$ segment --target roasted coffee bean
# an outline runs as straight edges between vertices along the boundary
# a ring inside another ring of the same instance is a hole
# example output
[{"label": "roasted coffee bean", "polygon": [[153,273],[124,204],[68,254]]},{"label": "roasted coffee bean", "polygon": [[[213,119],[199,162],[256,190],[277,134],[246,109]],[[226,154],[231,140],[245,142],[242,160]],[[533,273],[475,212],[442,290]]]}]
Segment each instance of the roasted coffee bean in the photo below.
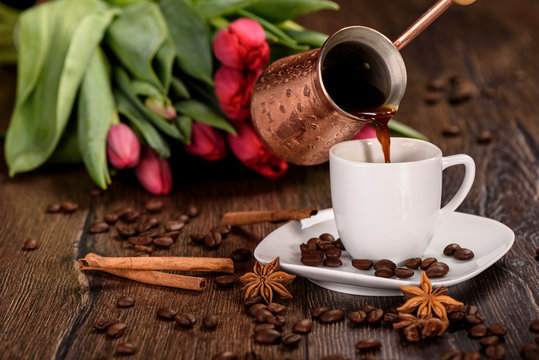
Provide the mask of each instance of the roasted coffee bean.
[{"label": "roasted coffee bean", "polygon": [[313,323],[311,319],[302,319],[296,322],[293,327],[293,332],[300,334],[306,334],[310,332],[313,326]]},{"label": "roasted coffee bean", "polygon": [[27,251],[31,251],[37,249],[39,245],[36,239],[34,238],[29,238],[24,242],[23,247],[23,249]]},{"label": "roasted coffee bean", "polygon": [[482,130],[476,137],[476,142],[480,144],[487,144],[491,142],[493,136],[491,132],[487,130]]},{"label": "roasted coffee bean", "polygon": [[447,256],[452,256],[456,249],[460,249],[461,248],[460,245],[456,244],[457,243],[453,243],[446,246],[443,251],[443,254]]},{"label": "roasted coffee bean", "polygon": [[446,351],[441,355],[440,360],[463,360],[464,353],[460,350],[456,349],[451,349]]},{"label": "roasted coffee bean", "polygon": [[480,339],[479,342],[481,346],[486,347],[496,345],[499,343],[499,339],[498,336],[491,335],[493,336],[487,336]]},{"label": "roasted coffee bean", "polygon": [[138,349],[139,348],[135,345],[130,343],[128,343],[122,342],[124,343],[119,343],[116,347],[116,354],[121,355],[132,355],[136,353]]},{"label": "roasted coffee bean", "polygon": [[158,309],[157,314],[158,317],[167,320],[173,320],[175,315],[177,314],[175,310],[172,309],[167,307],[163,307]]},{"label": "roasted coffee bean", "polygon": [[385,314],[383,318],[384,323],[389,324],[387,325],[392,325],[392,324],[400,321],[399,315],[396,313],[389,313],[389,312]]},{"label": "roasted coffee bean", "polygon": [[267,321],[273,324],[278,328],[282,328],[286,323],[286,318],[282,315],[275,315],[273,319],[271,319],[271,318]]},{"label": "roasted coffee bean", "polygon": [[274,320],[272,319],[276,317],[268,310],[266,309],[260,309],[255,312],[254,317],[255,321],[261,323],[268,322],[272,323],[272,321],[267,321],[270,320]]},{"label": "roasted coffee bean", "polygon": [[263,323],[261,324],[257,324],[254,328],[254,333],[258,332],[263,330],[276,329],[276,328],[274,324],[267,323]]},{"label": "roasted coffee bean", "polygon": [[322,241],[322,240],[318,243],[318,247],[320,250],[325,252],[326,251],[329,249],[335,248],[336,247],[334,243],[332,242],[326,241]]},{"label": "roasted coffee bean", "polygon": [[373,266],[374,270],[378,270],[383,268],[387,268],[392,270],[396,268],[396,266],[394,262],[388,259],[383,259],[376,262],[375,262]]},{"label": "roasted coffee bean", "polygon": [[301,263],[307,266],[318,266],[322,264],[324,260],[324,253],[320,251],[310,251],[302,254],[301,259],[300,258]]},{"label": "roasted coffee bean", "polygon": [[116,338],[120,337],[125,333],[127,326],[127,324],[119,322],[116,323],[109,326],[108,325],[106,332],[107,336]]},{"label": "roasted coffee bean", "polygon": [[252,316],[254,317],[257,311],[260,310],[267,310],[267,305],[262,303],[258,303],[253,305],[252,305],[248,310],[251,315]]},{"label": "roasted coffee bean", "polygon": [[427,88],[431,90],[434,90],[439,91],[445,89],[447,85],[447,82],[445,78],[443,77],[439,77],[432,80],[427,84]]},{"label": "roasted coffee bean", "polygon": [[186,214],[182,214],[177,217],[177,220],[186,224],[189,223],[190,219],[190,217]]},{"label": "roasted coffee bean", "polygon": [[324,266],[329,267],[338,267],[342,266],[342,261],[338,258],[331,258],[327,257],[329,258],[324,259],[323,264]]},{"label": "roasted coffee bean", "polygon": [[417,257],[415,258],[411,258],[407,260],[404,262],[404,266],[410,269],[416,269],[420,266],[422,261],[421,258]]},{"label": "roasted coffee bean", "polygon": [[222,243],[222,237],[220,233],[218,232],[211,232],[205,236],[204,241],[204,242],[206,246],[211,248],[215,248],[221,245]]},{"label": "roasted coffee bean", "polygon": [[71,213],[75,212],[78,208],[79,206],[77,203],[69,201],[65,201],[67,202],[62,202],[60,205],[62,210],[66,213]]},{"label": "roasted coffee bean", "polygon": [[457,136],[461,134],[461,131],[459,127],[453,124],[447,124],[443,126],[442,130],[442,134],[447,137],[452,136]]},{"label": "roasted coffee bean", "polygon": [[107,232],[109,229],[109,225],[105,222],[96,222],[89,226],[89,232],[94,234],[96,233],[100,233]]},{"label": "roasted coffee bean", "polygon": [[148,200],[150,201],[146,202],[145,207],[148,212],[153,213],[161,212],[163,208],[163,202],[159,200]]},{"label": "roasted coffee bean", "polygon": [[485,349],[485,355],[490,359],[495,360],[499,360],[504,359],[506,353],[505,348],[501,345],[493,345],[495,346],[490,346]]},{"label": "roasted coffee bean", "polygon": [[367,319],[367,313],[361,310],[357,310],[359,311],[352,312],[348,314],[348,317],[352,325],[356,325],[363,324]]},{"label": "roasted coffee bean", "polygon": [[529,329],[531,332],[538,333],[539,331],[539,319],[536,319],[530,324]]},{"label": "roasted coffee bean", "polygon": [[153,229],[151,230],[150,230],[140,233],[139,236],[150,237],[152,238],[164,236],[166,235],[160,234],[160,233],[157,229]]},{"label": "roasted coffee bean", "polygon": [[448,314],[448,319],[450,323],[460,323],[463,321],[466,314],[462,312],[458,311],[453,312]]},{"label": "roasted coffee bean", "polygon": [[151,218],[143,222],[139,223],[135,226],[135,230],[140,233],[143,233],[148,231],[154,227],[158,226],[159,224],[159,220],[156,218]]},{"label": "roasted coffee bean", "polygon": [[297,347],[299,343],[301,340],[301,336],[297,334],[287,334],[282,336],[282,342],[285,346],[290,347]]},{"label": "roasted coffee bean", "polygon": [[371,305],[365,305],[361,307],[360,306],[360,311],[361,310],[368,314],[369,313],[372,311],[379,309],[378,307]]},{"label": "roasted coffee bean", "polygon": [[222,288],[229,288],[233,286],[235,282],[235,279],[233,275],[223,275],[216,277],[215,280],[216,285]]},{"label": "roasted coffee bean", "polygon": [[189,236],[192,242],[196,243],[197,244],[203,244],[205,239],[205,235],[197,234],[190,234]]},{"label": "roasted coffee bean", "polygon": [[309,246],[312,246],[313,245],[317,247],[321,240],[319,238],[315,237],[314,238],[310,238],[307,242],[306,244]]},{"label": "roasted coffee bean", "polygon": [[351,264],[352,262],[352,266],[358,269],[363,270],[369,270],[373,265],[373,261],[368,259],[352,259]]},{"label": "roasted coffee bean", "polygon": [[235,262],[244,262],[250,260],[251,256],[251,251],[245,248],[240,248],[235,250],[231,253],[229,257]]},{"label": "roasted coffee bean", "polygon": [[153,239],[151,237],[145,236],[132,236],[128,238],[128,242],[134,245],[147,245],[151,243],[152,243]]},{"label": "roasted coffee bean", "polygon": [[145,253],[150,254],[153,252],[153,248],[145,245],[134,245],[133,248],[134,251],[137,252],[141,252]]},{"label": "roasted coffee bean", "polygon": [[404,268],[395,268],[394,271],[395,276],[402,279],[411,277],[414,275],[414,271],[412,269]]},{"label": "roasted coffee bean", "polygon": [[426,270],[429,266],[438,261],[437,260],[437,259],[433,257],[431,257],[423,259],[420,265],[420,269],[422,270]]},{"label": "roasted coffee bean", "polygon": [[473,338],[481,338],[486,336],[488,331],[488,329],[485,325],[481,324],[476,324],[478,325],[475,325],[468,330],[468,335]]},{"label": "roasted coffee bean", "polygon": [[369,339],[364,339],[357,342],[356,345],[356,349],[360,351],[369,351],[376,350],[380,349],[382,345],[380,341],[376,339],[372,338],[367,338]]},{"label": "roasted coffee bean", "polygon": [[166,231],[178,231],[182,229],[185,225],[185,223],[179,221],[173,220],[171,220],[164,223],[164,227]]},{"label": "roasted coffee bean", "polygon": [[427,268],[426,273],[429,278],[439,278],[444,276],[448,273],[449,269],[449,267],[444,263],[438,262],[436,262],[432,264]]},{"label": "roasted coffee bean", "polygon": [[319,239],[323,241],[334,242],[335,240],[334,236],[328,233],[324,233],[319,236]]},{"label": "roasted coffee bean", "polygon": [[484,320],[485,319],[476,314],[470,315],[472,314],[467,314],[464,319],[468,324],[472,325],[476,325],[483,324]]},{"label": "roasted coffee bean", "polygon": [[394,275],[393,270],[389,268],[384,268],[381,268],[375,271],[374,276],[386,278],[392,278]]},{"label": "roasted coffee bean", "polygon": [[315,308],[312,312],[312,316],[313,318],[317,318],[323,313],[330,310],[330,308],[328,307],[317,307],[319,308]]},{"label": "roasted coffee bean", "polygon": [[340,258],[341,254],[342,254],[342,250],[336,247],[332,247],[334,248],[327,249],[325,252],[326,257],[329,258],[336,258],[336,259]]},{"label": "roasted coffee bean", "polygon": [[139,213],[136,211],[132,209],[130,209],[124,213],[122,217],[121,215],[122,220],[129,223],[136,221],[139,217]]},{"label": "roasted coffee bean", "polygon": [[478,314],[478,308],[474,305],[469,305],[468,308],[467,314],[472,315]]},{"label": "roasted coffee bean", "polygon": [[214,231],[220,233],[224,239],[231,231],[231,226],[215,226],[217,227],[213,227],[210,231]]},{"label": "roasted coffee bean", "polygon": [[381,309],[377,309],[368,313],[367,318],[367,322],[371,324],[376,324],[381,323],[382,320],[384,316],[384,311]]},{"label": "roasted coffee bean", "polygon": [[524,344],[521,348],[521,357],[525,359],[526,360],[535,360],[539,359],[539,346],[536,344]]},{"label": "roasted coffee bean", "polygon": [[62,208],[60,204],[54,203],[49,205],[48,205],[46,209],[46,212],[51,213],[56,213],[60,212]]},{"label": "roasted coffee bean", "polygon": [[203,325],[206,329],[213,329],[217,327],[220,321],[220,317],[217,315],[206,315],[203,319],[202,321]]},{"label": "roasted coffee bean", "polygon": [[176,322],[180,327],[185,328],[192,328],[196,321],[196,318],[191,314],[178,314],[174,316],[175,323]]},{"label": "roasted coffee bean", "polygon": [[254,337],[254,341],[257,343],[264,344],[278,344],[281,340],[281,334],[279,331],[272,329],[266,329],[268,330],[263,330],[256,333],[255,333]]},{"label": "roasted coffee bean", "polygon": [[174,241],[171,237],[159,237],[154,239],[153,238],[153,243],[157,246],[161,248],[169,248],[173,245]]},{"label": "roasted coffee bean", "polygon": [[468,352],[463,355],[462,360],[480,360],[481,356],[481,355],[478,351],[474,351],[472,352]]},{"label": "roasted coffee bean", "polygon": [[334,243],[336,247],[342,250],[342,251],[346,250],[343,244],[341,239],[339,237]]},{"label": "roasted coffee bean", "polygon": [[430,91],[428,92],[427,92],[424,98],[425,103],[431,105],[433,105],[439,103],[442,99],[442,95],[440,92]]},{"label": "roasted coffee bean", "polygon": [[108,327],[115,324],[119,322],[119,320],[117,319],[102,319],[95,323],[94,324],[94,328],[99,331],[102,332],[108,329]]},{"label": "roasted coffee bean", "polygon": [[504,336],[507,332],[507,328],[503,325],[499,323],[495,323],[488,326],[488,330],[489,330],[491,334],[498,336]]},{"label": "roasted coffee bean", "polygon": [[468,79],[458,77],[453,80],[453,87],[449,95],[448,99],[451,104],[457,104],[468,101],[472,98],[478,94],[478,90],[472,81]]},{"label": "roasted coffee bean", "polygon": [[279,315],[283,313],[286,309],[287,308],[283,305],[278,303],[270,303],[267,307],[267,309],[275,315]]},{"label": "roasted coffee bean", "polygon": [[117,214],[113,213],[109,213],[109,214],[104,215],[104,221],[110,225],[114,225],[117,222],[119,218]]},{"label": "roasted coffee bean", "polygon": [[330,323],[339,321],[343,320],[344,316],[344,312],[342,310],[338,309],[331,309],[320,314],[319,319],[322,322],[326,323]]},{"label": "roasted coffee bean", "polygon": [[233,352],[229,351],[224,351],[222,352],[221,352],[212,357],[212,360],[237,360],[238,358],[237,354]]},{"label": "roasted coffee bean", "polygon": [[123,238],[127,238],[135,235],[136,233],[135,229],[126,225],[120,224],[116,226],[116,229],[119,236]]},{"label": "roasted coffee bean", "polygon": [[316,245],[312,244],[307,245],[309,244],[302,243],[300,246],[300,251],[303,255],[303,252],[313,251],[317,250],[317,249]]},{"label": "roasted coffee bean", "polygon": [[186,213],[188,216],[192,218],[198,216],[199,212],[198,208],[196,206],[192,205],[187,208]]},{"label": "roasted coffee bean", "polygon": [[244,305],[248,308],[253,305],[259,303],[263,303],[264,301],[264,299],[260,296],[254,296],[244,301]]},{"label": "roasted coffee bean", "polygon": [[468,260],[473,258],[474,257],[474,253],[470,250],[465,248],[459,248],[461,249],[456,249],[453,255],[454,258],[460,260]]},{"label": "roasted coffee bean", "polygon": [[131,296],[123,296],[119,298],[118,298],[116,303],[117,307],[124,308],[128,308],[134,306],[135,302],[135,299]]}]

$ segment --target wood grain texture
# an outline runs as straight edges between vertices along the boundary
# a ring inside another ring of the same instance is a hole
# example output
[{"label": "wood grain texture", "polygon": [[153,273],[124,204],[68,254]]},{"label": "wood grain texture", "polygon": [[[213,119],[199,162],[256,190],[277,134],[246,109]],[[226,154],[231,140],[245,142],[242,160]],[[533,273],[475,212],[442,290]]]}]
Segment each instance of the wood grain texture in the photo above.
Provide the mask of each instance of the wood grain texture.
[{"label": "wood grain texture", "polygon": [[[127,243],[118,239],[114,230],[94,235],[87,233],[89,225],[111,211],[127,206],[142,210],[146,201],[155,197],[141,191],[130,173],[117,175],[111,188],[100,197],[90,197],[91,181],[83,168],[47,168],[9,180],[3,161],[0,166],[0,356],[11,359],[53,358],[58,359],[96,359],[102,356],[113,356],[116,344],[125,341],[136,343],[140,349],[132,359],[208,359],[220,351],[231,350],[241,355],[254,350],[264,359],[320,359],[327,354],[341,354],[349,358],[359,358],[353,345],[364,337],[378,337],[384,346],[377,356],[382,359],[436,359],[446,349],[478,350],[480,345],[463,331],[449,332],[440,338],[418,344],[405,343],[389,328],[368,326],[351,328],[347,319],[336,324],[315,324],[311,333],[303,338],[297,349],[255,344],[252,339],[254,323],[241,304],[242,293],[238,283],[233,289],[217,289],[214,280],[218,274],[184,273],[208,278],[207,288],[202,293],[144,285],[98,272],[79,273],[75,260],[91,251],[106,256],[130,256],[133,252]],[[539,274],[535,251],[539,244],[539,101],[539,79],[536,68],[539,58],[539,45],[534,37],[539,31],[538,2],[491,0],[478,2],[466,7],[453,7],[402,51],[408,72],[408,88],[396,118],[423,132],[447,154],[466,153],[476,160],[477,172],[475,183],[459,211],[490,217],[506,224],[516,232],[516,243],[506,256],[477,277],[450,289],[451,296],[466,303],[475,304],[488,323],[501,322],[510,329],[504,340],[508,360],[519,358],[521,344],[533,342],[534,336],[528,332],[528,323],[539,316]],[[275,181],[260,178],[231,159],[217,164],[206,163],[183,155],[177,155],[171,160],[175,168],[175,190],[171,196],[161,198],[166,208],[158,217],[165,221],[181,214],[191,203],[200,207],[200,215],[186,226],[171,249],[153,252],[158,255],[227,257],[235,248],[244,247],[254,250],[258,242],[280,224],[259,224],[235,228],[219,249],[211,250],[191,244],[189,233],[205,233],[219,222],[225,211],[331,207],[328,166],[292,167],[283,179]],[[311,29],[331,33],[345,26],[359,24],[373,27],[394,39],[431,4],[422,0],[395,1],[385,0],[342,0],[340,12],[322,12],[301,18],[300,22]],[[286,301],[287,331],[295,321],[310,315],[312,309],[321,306],[343,309],[347,313],[366,303],[386,308],[402,301],[401,297],[362,297],[329,292],[299,277],[289,288],[296,298]],[[431,107],[424,104],[427,81],[447,72],[470,79],[480,90],[486,87],[495,89],[495,98],[479,96],[466,103],[453,107],[444,101]],[[0,129],[5,129],[14,100],[14,68],[0,68]],[[194,314],[198,319],[193,329],[185,330],[156,317],[157,309],[164,306]],[[129,325],[121,339],[111,339],[93,329],[93,323],[105,317],[118,317]],[[45,214],[47,204],[71,199],[81,205],[73,215]],[[444,200],[449,199],[458,187],[463,171],[451,168],[444,175]],[[221,323],[215,331],[201,329],[202,316],[210,313],[221,315]],[[122,295],[132,295],[137,301],[133,308],[119,310],[114,303]],[[33,252],[22,252],[22,244],[29,235],[37,239],[41,246]],[[442,137],[442,127],[450,124],[458,126],[463,134],[457,137]],[[489,144],[477,144],[476,135],[484,130],[492,131],[494,140]],[[237,266],[236,277],[251,269],[252,261]],[[518,81],[517,70],[526,74]]]}]

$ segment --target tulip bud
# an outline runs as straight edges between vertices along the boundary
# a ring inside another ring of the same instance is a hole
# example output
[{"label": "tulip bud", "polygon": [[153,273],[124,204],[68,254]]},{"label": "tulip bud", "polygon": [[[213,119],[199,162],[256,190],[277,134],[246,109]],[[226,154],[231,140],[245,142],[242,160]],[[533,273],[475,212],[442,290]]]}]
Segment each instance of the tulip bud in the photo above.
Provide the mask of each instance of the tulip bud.
[{"label": "tulip bud", "polygon": [[354,137],[353,139],[364,139],[375,138],[377,137],[375,128],[374,128],[368,124],[366,124]]},{"label": "tulip bud", "polygon": [[140,142],[129,126],[122,123],[114,124],[109,128],[107,136],[107,151],[108,159],[113,166],[118,169],[122,169],[126,167],[131,168],[136,166],[139,162],[140,150]]},{"label": "tulip bud", "polygon": [[170,166],[167,160],[162,158],[151,149],[147,147],[144,151],[138,165],[135,170],[137,178],[142,186],[148,191],[153,194],[159,195],[160,194],[167,194],[171,191],[172,185],[172,175]]},{"label": "tulip bud", "polygon": [[259,71],[268,63],[270,50],[269,46],[265,40],[266,38],[264,30],[260,24],[254,20],[245,18],[241,18],[230,23],[228,27],[219,31],[213,43],[214,52],[217,59],[227,66],[240,70],[247,69],[253,71]]},{"label": "tulip bud", "polygon": [[165,118],[170,120],[176,118],[176,111],[174,107],[169,102],[158,99],[152,97],[148,97],[145,101],[146,107],[155,113]]},{"label": "tulip bud", "polygon": [[237,136],[231,134],[227,134],[230,148],[236,157],[247,167],[257,172],[266,177],[273,179],[279,178],[285,174],[288,168],[288,164],[270,151],[261,141],[251,124],[245,123],[236,124]]},{"label": "tulip bud", "polygon": [[216,96],[223,111],[231,120],[240,121],[244,121],[250,117],[250,98],[255,81],[260,73],[236,70],[227,66],[222,66],[217,71],[214,79]]},{"label": "tulip bud", "polygon": [[210,126],[200,122],[194,121],[192,129],[191,144],[184,146],[185,150],[189,153],[200,157],[209,161],[216,161],[226,157],[226,145],[224,137],[222,133]]}]

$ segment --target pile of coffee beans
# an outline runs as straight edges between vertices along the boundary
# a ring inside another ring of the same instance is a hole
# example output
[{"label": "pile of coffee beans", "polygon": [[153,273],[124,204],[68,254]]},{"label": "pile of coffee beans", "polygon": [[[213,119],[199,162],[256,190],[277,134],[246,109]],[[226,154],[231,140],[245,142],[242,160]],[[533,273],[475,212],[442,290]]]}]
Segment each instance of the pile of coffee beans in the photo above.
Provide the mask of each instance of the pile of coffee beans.
[{"label": "pile of coffee beans", "polygon": [[329,267],[338,267],[342,266],[342,262],[340,258],[343,250],[345,249],[340,239],[335,240],[334,236],[328,233],[323,233],[318,237],[314,237],[308,240],[306,244],[305,243],[300,245],[301,258],[300,260],[304,265],[311,266],[317,266],[322,265]]},{"label": "pile of coffee beans", "polygon": [[460,260],[469,260],[473,258],[474,258],[474,252],[466,248],[462,248],[459,244],[453,243],[446,246],[443,251],[443,254],[447,256],[453,256],[455,259]]}]

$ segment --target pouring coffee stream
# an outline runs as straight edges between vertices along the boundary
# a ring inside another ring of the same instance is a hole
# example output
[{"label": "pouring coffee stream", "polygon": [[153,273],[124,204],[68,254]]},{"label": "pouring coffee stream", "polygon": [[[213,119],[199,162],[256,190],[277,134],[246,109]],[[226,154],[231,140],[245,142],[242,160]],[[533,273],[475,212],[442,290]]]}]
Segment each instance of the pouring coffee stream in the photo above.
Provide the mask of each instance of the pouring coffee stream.
[{"label": "pouring coffee stream", "polygon": [[272,151],[285,160],[298,165],[316,165],[328,160],[330,147],[339,142],[351,139],[367,122],[376,125],[377,137],[382,145],[386,162],[389,162],[389,130],[387,124],[397,109],[405,91],[407,79],[405,65],[399,51],[418,35],[454,3],[461,5],[471,4],[476,0],[439,0],[393,42],[377,31],[363,26],[352,26],[340,30],[328,38],[322,47],[281,59],[268,66],[256,82],[251,99],[251,111],[253,123],[261,138]]}]

